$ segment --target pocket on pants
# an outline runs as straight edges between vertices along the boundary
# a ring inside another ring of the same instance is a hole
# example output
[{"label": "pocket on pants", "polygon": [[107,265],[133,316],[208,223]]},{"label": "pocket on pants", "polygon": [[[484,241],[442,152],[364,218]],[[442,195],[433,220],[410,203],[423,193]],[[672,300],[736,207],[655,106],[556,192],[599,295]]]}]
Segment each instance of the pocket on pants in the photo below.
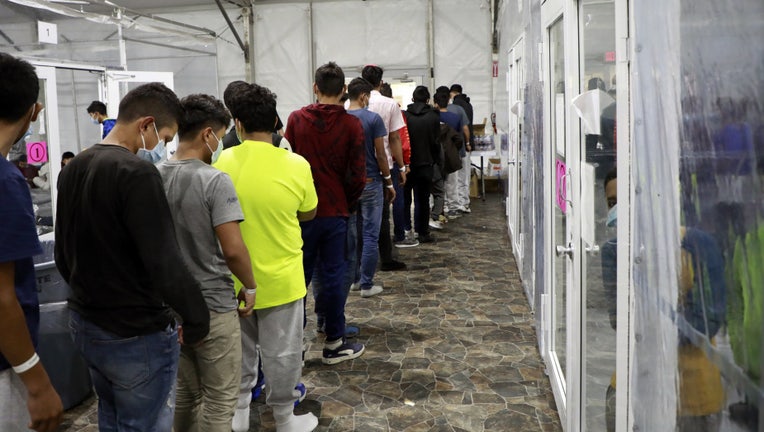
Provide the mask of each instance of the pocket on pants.
[{"label": "pocket on pants", "polygon": [[112,339],[92,337],[88,340],[88,344],[86,357],[92,367],[96,369],[103,375],[116,387],[129,390],[145,383],[150,377],[150,367],[148,350],[144,337],[140,336],[126,338],[116,338]]}]

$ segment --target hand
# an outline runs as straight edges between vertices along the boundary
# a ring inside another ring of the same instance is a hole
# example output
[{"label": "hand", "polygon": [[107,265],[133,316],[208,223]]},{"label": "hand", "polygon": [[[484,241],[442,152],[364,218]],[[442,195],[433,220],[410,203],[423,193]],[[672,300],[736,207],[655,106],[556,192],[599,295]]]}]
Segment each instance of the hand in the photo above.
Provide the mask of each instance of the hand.
[{"label": "hand", "polygon": [[468,144],[466,146],[466,151],[469,152],[471,151],[471,146],[472,145]]},{"label": "hand", "polygon": [[386,204],[391,202],[395,199],[396,195],[394,188],[389,188],[385,186],[384,195]]},{"label": "hand", "polygon": [[31,420],[28,427],[38,432],[55,432],[62,421],[63,408],[61,400],[59,396],[49,382],[38,392],[29,392],[28,397],[27,405]]},{"label": "hand", "polygon": [[400,171],[400,185],[402,186],[406,184],[407,177],[406,175],[408,171],[409,173],[409,168],[405,168],[407,169],[404,171]]},{"label": "hand", "polygon": [[250,294],[252,295],[246,293],[247,289],[242,287],[237,297],[238,301],[244,303],[244,306],[238,306],[238,312],[240,317],[245,317],[253,315],[253,308],[255,304],[256,298],[256,294]]}]

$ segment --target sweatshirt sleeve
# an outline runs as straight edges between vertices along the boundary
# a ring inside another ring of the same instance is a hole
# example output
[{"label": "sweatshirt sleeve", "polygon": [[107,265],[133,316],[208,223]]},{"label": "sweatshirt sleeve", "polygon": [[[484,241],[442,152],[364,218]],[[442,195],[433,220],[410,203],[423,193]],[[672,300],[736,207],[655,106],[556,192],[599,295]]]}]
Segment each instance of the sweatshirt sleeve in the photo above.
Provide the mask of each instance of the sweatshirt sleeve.
[{"label": "sweatshirt sleeve", "polygon": [[365,139],[363,129],[359,120],[355,119],[353,132],[348,155],[348,166],[347,177],[345,183],[345,191],[347,199],[348,208],[352,211],[356,207],[365,187],[366,168],[365,163]]},{"label": "sweatshirt sleeve", "polygon": [[169,207],[159,173],[152,167],[153,171],[132,178],[129,187],[125,187],[125,203],[124,224],[135,242],[140,259],[154,288],[160,293],[163,301],[179,314],[183,321],[184,339],[186,343],[193,344],[203,339],[209,332],[209,312],[198,283],[187,269],[181,256]]}]

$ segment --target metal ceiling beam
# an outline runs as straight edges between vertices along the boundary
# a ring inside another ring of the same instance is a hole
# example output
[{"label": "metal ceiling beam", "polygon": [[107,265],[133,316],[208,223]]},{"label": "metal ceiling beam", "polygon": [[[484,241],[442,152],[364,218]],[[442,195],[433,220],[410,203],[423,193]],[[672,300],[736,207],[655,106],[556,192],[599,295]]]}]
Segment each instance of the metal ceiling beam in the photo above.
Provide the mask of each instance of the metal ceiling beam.
[{"label": "metal ceiling beam", "polygon": [[123,37],[124,40],[128,42],[138,43],[148,45],[166,48],[177,50],[186,51],[200,54],[212,56],[216,55],[216,53],[187,47],[182,47],[174,45],[151,41],[142,40],[133,38]]},{"label": "metal ceiling beam", "polygon": [[228,14],[221,2],[221,0],[215,0],[216,3],[228,26],[235,38],[240,47],[244,53],[245,61],[248,61],[249,57],[249,51],[247,46],[242,40]]},{"label": "metal ceiling beam", "polygon": [[0,29],[0,37],[1,37],[7,41],[16,51],[21,52],[22,52],[22,49],[18,47],[14,41],[4,32]]}]

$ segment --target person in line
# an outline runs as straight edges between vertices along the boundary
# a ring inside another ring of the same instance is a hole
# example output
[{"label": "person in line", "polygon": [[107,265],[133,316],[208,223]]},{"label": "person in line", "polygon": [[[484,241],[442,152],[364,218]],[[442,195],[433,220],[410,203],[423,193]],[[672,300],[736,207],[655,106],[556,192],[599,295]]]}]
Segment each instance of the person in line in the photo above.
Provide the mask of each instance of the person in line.
[{"label": "person in line", "polygon": [[61,167],[63,170],[63,167],[67,165],[75,156],[75,155],[72,151],[67,151],[62,154],[61,161]]},{"label": "person in line", "polygon": [[370,83],[362,78],[355,78],[348,86],[349,104],[348,113],[361,119],[365,137],[366,185],[360,199],[360,203],[363,231],[363,237],[360,267],[361,271],[360,286],[361,297],[370,297],[381,293],[384,288],[380,285],[374,285],[374,280],[379,252],[379,236],[383,210],[383,206],[388,205],[395,199],[395,191],[389,164],[385,151],[384,142],[384,137],[388,135],[381,117],[374,112],[367,109],[371,95],[372,87]]},{"label": "person in line", "polygon": [[12,431],[32,429],[39,432],[51,432],[57,429],[62,420],[63,409],[62,404],[36,352],[40,316],[33,257],[43,252],[38,239],[30,191],[22,174],[7,159],[11,147],[23,137],[32,122],[36,121],[43,106],[38,102],[39,82],[33,66],[26,62],[0,52],[0,98],[5,102],[0,109],[0,221],[0,320],[0,418],[0,431]]},{"label": "person in line", "polygon": [[[433,182],[433,195],[434,201],[430,227],[436,229],[442,229],[443,225],[442,220],[448,220],[445,216],[445,201],[448,200],[450,209],[456,206],[456,197],[446,195],[445,185],[449,177],[458,176],[457,172],[446,175],[443,171],[444,166],[438,165],[435,170]],[[448,94],[441,92],[437,92],[433,97],[435,108],[439,111],[440,121],[458,133],[463,132],[463,119],[458,115],[447,110],[449,99]]]},{"label": "person in line", "polygon": [[[98,398],[98,422],[101,430],[170,430],[173,422],[179,343],[196,345],[208,335],[210,315],[199,285],[187,269],[178,246],[175,229],[160,174],[154,163],[163,159],[164,143],[173,139],[184,111],[176,95],[161,83],[149,83],[133,89],[120,102],[117,123],[105,139],[74,158],[59,176],[55,253],[57,269],[73,291],[69,301],[71,335],[88,366]],[[177,326],[176,315],[182,319],[182,327]]]},{"label": "person in line", "polygon": [[[388,136],[384,138],[385,149],[393,180],[397,193],[403,194],[403,186],[406,182],[407,168],[404,162],[402,148],[400,132],[405,126],[400,108],[394,100],[381,94],[380,90],[382,85],[383,68],[373,65],[366,65],[362,71],[362,77],[370,83],[373,88],[368,109],[380,115],[388,132]],[[392,253],[393,242],[401,247],[408,247],[417,246],[418,242],[413,237],[405,237],[405,203],[399,200],[397,208],[394,200],[393,205],[393,217],[395,237],[391,239],[390,230],[390,210],[389,205],[384,205],[379,240],[379,248],[382,271],[390,271],[403,270],[407,267],[405,263],[395,260]]]},{"label": "person in line", "polygon": [[106,105],[102,102],[98,101],[94,101],[85,109],[90,117],[93,124],[102,126],[102,138],[106,138],[118,120],[116,120],[108,117]]},{"label": "person in line", "polygon": [[[465,111],[461,106],[448,102],[447,111],[458,115],[461,119],[462,127],[460,131],[465,145],[460,151],[460,156],[462,159],[462,169],[459,171],[448,176],[446,180],[446,203],[447,217],[450,219],[455,219],[466,213],[470,213],[469,206],[469,179],[471,167],[471,161],[468,153],[471,149],[468,144],[471,139],[469,128],[469,119]],[[448,87],[444,86],[437,87],[436,93],[444,93],[450,96],[450,91]],[[467,177],[467,189],[463,191],[463,177]]]},{"label": "person in line", "polygon": [[[241,318],[242,365],[238,399],[231,427],[234,432],[249,431],[251,394],[258,380],[258,364],[262,359],[262,370],[266,381],[266,403],[272,408],[278,432],[310,432],[319,424],[314,414],[297,416],[293,413],[295,401],[301,397],[301,391],[296,389],[302,373],[302,348],[304,311],[303,300],[306,295],[300,222],[315,218],[318,201],[309,164],[303,157],[273,146],[271,136],[276,121],[276,96],[267,89],[256,84],[239,85],[228,100],[228,107],[235,122],[236,133],[242,138],[241,144],[223,151],[215,167],[228,174],[235,187],[244,216],[240,231],[249,252],[253,273],[259,285],[253,315]],[[241,279],[234,273],[236,289],[248,289],[250,282]]]},{"label": "person in line", "polygon": [[[177,383],[177,395],[174,429],[180,431],[229,432],[238,397],[241,374],[241,340],[239,316],[250,316],[254,304],[256,284],[253,274],[249,253],[243,239],[239,225],[244,218],[233,183],[228,175],[210,166],[217,160],[223,149],[220,139],[231,119],[224,105],[212,96],[198,94],[188,96],[180,101],[185,111],[178,130],[179,141],[177,150],[172,159],[158,165],[174,221],[177,239],[187,268],[199,283],[210,314],[210,332],[199,346],[181,346]],[[231,272],[244,282],[245,287],[236,297]]]},{"label": "person in line", "polygon": [[470,205],[470,179],[472,167],[471,162],[471,152],[474,147],[474,129],[473,125],[474,115],[473,107],[468,96],[463,93],[463,87],[459,84],[452,84],[450,88],[450,95],[452,102],[451,107],[449,107],[449,112],[457,112],[456,107],[460,107],[465,114],[462,118],[467,128],[463,135],[465,146],[460,152],[462,159],[462,168],[458,173],[458,183],[457,185],[458,201],[457,212],[471,214]]},{"label": "person in line", "polygon": [[406,113],[408,128],[411,140],[411,171],[406,187],[406,206],[411,208],[411,191],[414,195],[414,228],[418,235],[419,243],[429,243],[435,241],[429,232],[430,211],[429,199],[433,174],[433,166],[440,162],[441,147],[437,140],[440,133],[440,118],[437,111],[429,105],[430,97],[429,90],[424,86],[417,86],[414,91],[412,99],[413,103],[408,105]]},{"label": "person in line", "polygon": [[321,266],[316,276],[320,279],[322,287],[316,301],[316,308],[324,314],[326,337],[322,360],[324,364],[335,364],[361,356],[365,348],[363,344],[348,342],[345,337],[345,305],[347,297],[343,284],[347,269],[346,244],[349,213],[358,206],[358,202],[365,187],[365,170],[364,133],[360,120],[346,112],[340,100],[346,89],[344,72],[337,64],[330,62],[316,69],[313,89],[319,101],[292,113],[287,121],[286,136],[292,145],[295,152],[306,158],[310,164],[319,198],[316,219],[302,223],[305,281],[308,285],[312,279],[316,260],[320,258]]},{"label": "person in line", "polygon": [[[274,146],[292,151],[291,145],[283,135],[283,124],[277,113],[277,123],[272,134],[272,142]],[[229,106],[229,102],[231,98],[236,92],[241,85],[246,86],[249,84],[241,80],[229,83],[224,92],[223,99],[226,106]],[[242,142],[236,134],[235,127],[231,127],[223,138],[224,149],[225,149],[238,145]]]}]

